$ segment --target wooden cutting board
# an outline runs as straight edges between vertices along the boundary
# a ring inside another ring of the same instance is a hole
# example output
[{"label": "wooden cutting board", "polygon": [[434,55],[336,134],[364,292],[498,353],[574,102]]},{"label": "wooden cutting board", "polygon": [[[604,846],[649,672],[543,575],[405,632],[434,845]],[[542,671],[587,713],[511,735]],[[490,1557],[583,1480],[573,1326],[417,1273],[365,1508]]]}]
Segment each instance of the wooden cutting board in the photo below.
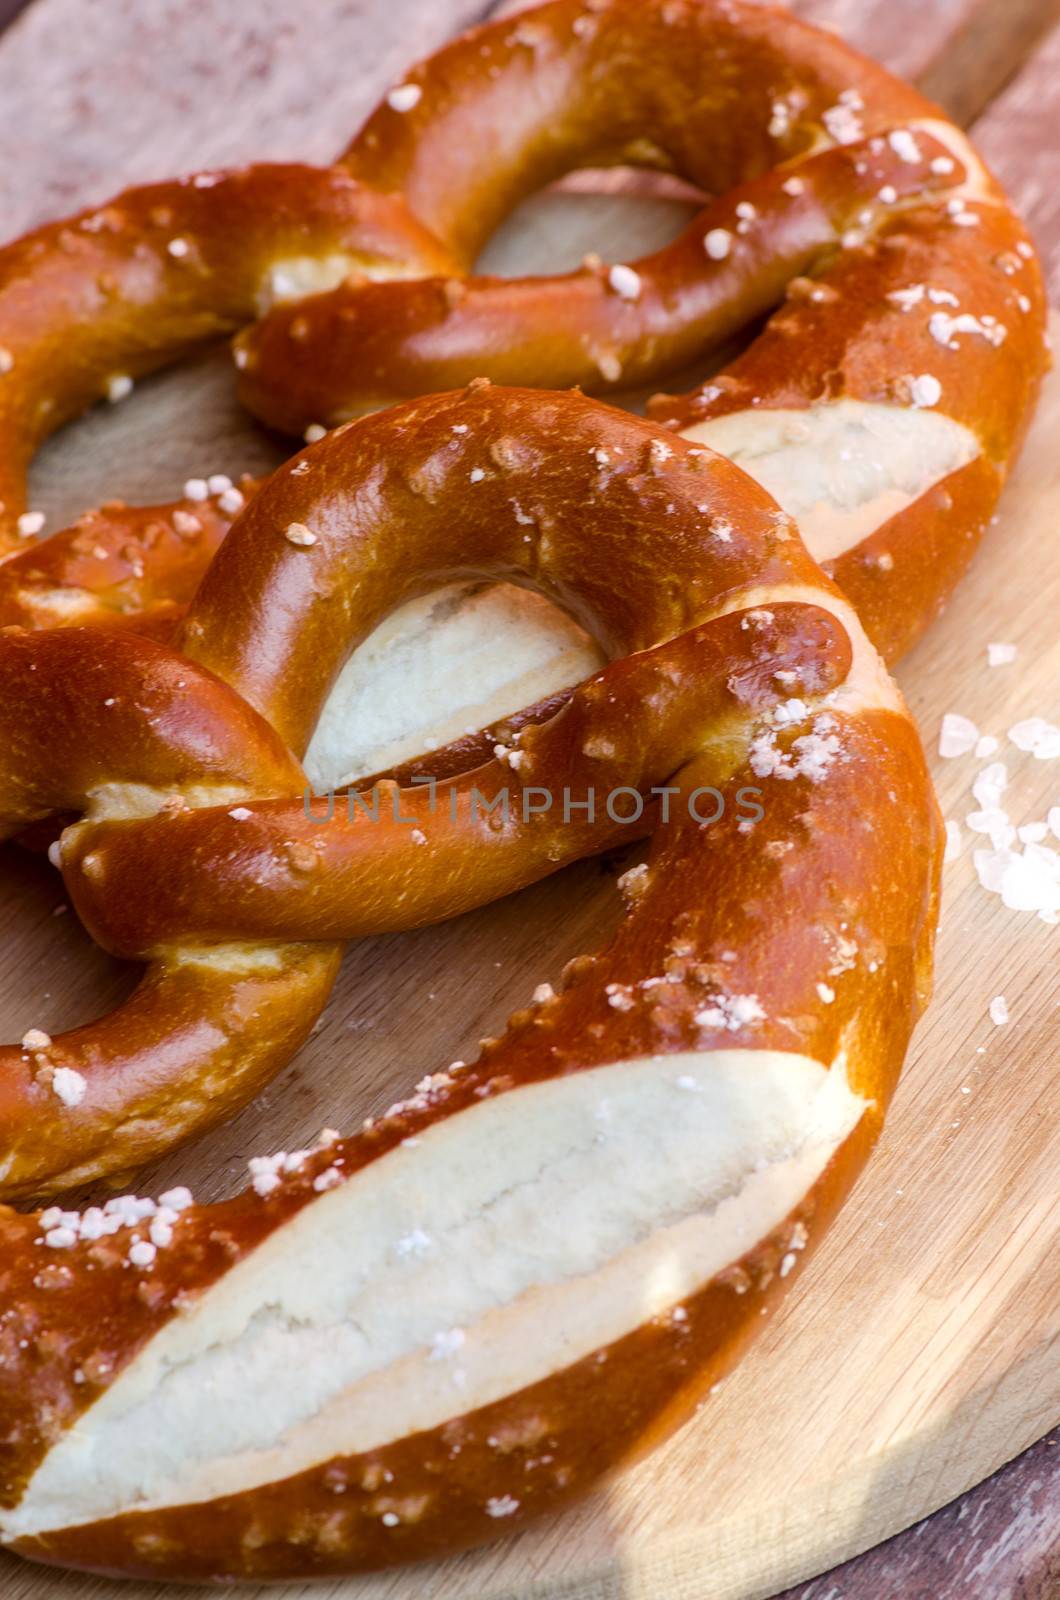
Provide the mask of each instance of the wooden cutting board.
[{"label": "wooden cutting board", "polygon": [[[488,1551],[415,1572],[268,1592],[388,1600],[753,1600],[824,1569],[894,1533],[965,1490],[1041,1435],[1060,1412],[1057,1069],[1060,1062],[1060,930],[1006,909],[976,884],[967,831],[964,854],[948,868],[935,1002],[918,1034],[881,1148],[830,1238],[747,1360],[672,1444],[578,1512]],[[616,863],[590,863],[446,927],[354,946],[319,1032],[278,1082],[233,1123],[139,1179],[141,1193],[186,1180],[205,1199],[240,1185],[246,1155],[306,1143],[325,1122],[345,1126],[381,1109],[425,1072],[473,1048],[573,954],[596,943],[617,912]],[[1060,722],[1060,573],[1055,558],[1060,510],[1060,378],[1055,378],[987,546],[943,620],[898,673],[928,745],[934,748],[943,711],[960,710],[1000,738],[1014,778],[1007,804],[1019,821],[1038,819],[1060,801],[1060,761],[1038,763],[1006,743],[1006,728],[1036,713]],[[225,361],[208,358],[140,387],[132,401],[84,420],[45,450],[32,501],[49,511],[51,527],[106,495],[164,499],[190,474],[259,466],[280,458],[273,443],[250,430],[232,403]],[[61,886],[48,866],[10,847],[0,853],[0,1030],[10,1039],[32,1024],[54,1031],[101,1011],[130,989],[135,975],[93,949],[63,906]],[[495,247],[494,262],[556,270],[591,245],[617,259],[673,231],[680,212],[659,202],[631,216],[617,200],[566,196],[527,207]],[[13,1600],[160,1596],[162,1589],[43,1572],[0,1558],[0,1587]],[[945,814],[961,819],[974,806],[969,787],[983,761],[934,761]],[[1011,667],[986,668],[987,640],[1015,642],[1020,654]],[[1012,1021],[994,1027],[987,1006],[1003,993]]]}]

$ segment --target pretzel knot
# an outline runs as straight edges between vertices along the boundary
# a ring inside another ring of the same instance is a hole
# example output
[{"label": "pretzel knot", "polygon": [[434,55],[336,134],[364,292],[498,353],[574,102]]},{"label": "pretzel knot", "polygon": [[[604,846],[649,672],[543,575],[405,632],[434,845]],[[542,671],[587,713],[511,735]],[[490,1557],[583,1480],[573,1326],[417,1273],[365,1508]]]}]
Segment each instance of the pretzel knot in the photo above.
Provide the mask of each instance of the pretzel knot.
[{"label": "pretzel knot", "polygon": [[[50,1447],[39,1426],[32,1339],[0,1372],[0,1411],[15,1418],[6,1459],[7,1537],[29,1554],[126,1571],[289,1574],[390,1561],[395,1525],[410,1558],[488,1535],[501,1505],[524,1514],[564,1501],[631,1448],[696,1380],[709,1381],[824,1224],[872,1143],[927,985],[941,831],[915,729],[848,604],[807,554],[789,517],[728,459],[581,396],[494,389],[482,383],[349,424],[280,469],[233,527],[171,649],[133,636],[70,629],[0,637],[4,817],[10,828],[57,807],[89,806],[61,840],[62,869],[82,915],[111,948],[147,957],[152,1056],[139,1029],[145,1002],[4,1062],[9,1191],[114,1168],[204,1119],[224,1069],[226,1111],[259,1070],[284,1007],[289,1040],[323,998],[336,960],[331,940],[373,928],[410,926],[492,898],[624,835],[603,801],[664,786],[647,862],[624,877],[625,916],[608,946],[570,967],[560,994],[545,984],[473,1066],[443,1071],[354,1137],[252,1165],[256,1193],[218,1206],[166,1208],[157,1245],[107,1217],[61,1211],[0,1219],[15,1352],[46,1304],[51,1415],[81,1422]],[[510,578],[558,600],[597,636],[610,659],[548,720],[525,730],[475,773],[404,791],[379,820],[305,812],[297,762],[342,660],[392,608],[453,573]],[[147,1342],[170,1375],[136,1402],[129,1356]],[[362,1333],[315,1365],[311,1343],[334,1318]],[[535,1474],[495,1442],[506,1436],[542,1445],[550,1468]],[[320,1373],[309,1412],[274,1364]],[[226,1512],[203,1537],[194,1506],[224,1484]],[[472,790],[509,790],[509,811],[476,812]],[[517,802],[562,789],[574,817]],[[457,1414],[461,1467],[439,1485]],[[217,1384],[230,1398],[224,1416],[199,1414]],[[78,757],[54,754],[57,714]],[[578,1194],[575,1233],[555,1228]],[[341,1402],[346,1422],[333,1440],[328,1410]]]}]

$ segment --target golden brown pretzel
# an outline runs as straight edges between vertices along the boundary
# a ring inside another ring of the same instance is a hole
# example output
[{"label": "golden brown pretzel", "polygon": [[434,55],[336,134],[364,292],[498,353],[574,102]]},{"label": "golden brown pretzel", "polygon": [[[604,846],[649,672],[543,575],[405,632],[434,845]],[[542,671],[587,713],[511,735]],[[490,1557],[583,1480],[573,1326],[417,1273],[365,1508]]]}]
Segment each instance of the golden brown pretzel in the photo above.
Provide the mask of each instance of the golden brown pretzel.
[{"label": "golden brown pretzel", "polygon": [[339,170],[293,165],[262,165],[128,190],[102,206],[40,228],[0,250],[0,561],[0,625],[117,622],[153,626],[169,622],[185,602],[242,501],[243,490],[192,483],[195,493],[172,506],[136,511],[116,506],[41,545],[26,545],[42,527],[42,514],[26,510],[26,473],[35,448],[56,428],[100,399],[122,400],[137,378],[168,364],[205,341],[231,332],[283,297],[337,281],[348,272],[382,276],[445,268],[449,256],[396,197],[378,193]]},{"label": "golden brown pretzel", "polygon": [[[127,634],[91,635],[110,659],[188,675],[183,702],[194,722],[226,677],[300,749],[342,655],[392,606],[451,572],[512,575],[559,598],[589,622],[616,658],[559,713],[506,754],[509,783],[667,784],[648,862],[625,877],[626,916],[605,950],[572,963],[559,996],[545,984],[473,1066],[455,1064],[352,1138],[253,1162],[249,1193],[217,1206],[122,1200],[107,1211],[0,1214],[0,1268],[5,1294],[0,1390],[3,1538],[35,1558],[157,1577],[271,1577],[358,1569],[435,1554],[490,1537],[577,1495],[675,1423],[737,1354],[823,1228],[870,1149],[928,985],[941,831],[916,733],[849,605],[809,558],[789,518],[727,460],[585,398],[475,386],[359,421],[303,453],[260,492],[219,554],[182,630],[187,659]],[[380,824],[376,849],[439,909],[497,893],[486,841]],[[126,814],[64,835],[63,864],[78,895],[108,884],[123,840],[192,826],[179,848],[194,854],[199,816],[140,821]],[[83,649],[87,634],[66,630],[0,640],[27,665]],[[248,799],[227,822],[277,841],[274,806]],[[327,891],[294,839],[306,918]],[[562,829],[549,822],[534,876],[564,859]],[[18,820],[78,795],[53,793],[45,772]],[[716,788],[725,808],[712,828],[697,797]],[[211,895],[223,900],[233,863],[217,856]],[[759,822],[738,804],[749,786],[762,798]],[[238,745],[261,725],[246,706]],[[169,886],[171,853],[151,863]]]},{"label": "golden brown pretzel", "polygon": [[218,476],[211,492],[208,480],[190,481],[196,498],[186,495],[172,504],[138,508],[114,501],[82,515],[74,525],[38,542],[33,540],[0,562],[0,627],[49,628],[63,625],[120,627],[161,637],[172,633],[220,543],[256,485],[245,477],[238,486]]},{"label": "golden brown pretzel", "polygon": [[[959,578],[991,513],[1030,412],[1044,364],[1044,290],[1028,235],[962,133],[931,103],[838,40],[777,9],[727,0],[561,0],[467,34],[416,68],[368,121],[343,160],[364,183],[401,190],[414,213],[469,267],[498,222],[528,193],[577,166],[622,161],[667,168],[716,197],[673,245],[631,265],[593,262],[557,278],[422,277],[403,283],[344,282],[325,294],[279,308],[236,340],[244,401],[270,423],[299,432],[309,421],[336,423],[369,407],[488,375],[496,381],[613,390],[659,378],[774,312],[747,352],[690,397],[656,399],[651,414],[737,458],[797,517],[810,550],[854,600],[874,643],[891,660],[912,642]],[[861,477],[843,464],[842,450],[860,458]]]}]

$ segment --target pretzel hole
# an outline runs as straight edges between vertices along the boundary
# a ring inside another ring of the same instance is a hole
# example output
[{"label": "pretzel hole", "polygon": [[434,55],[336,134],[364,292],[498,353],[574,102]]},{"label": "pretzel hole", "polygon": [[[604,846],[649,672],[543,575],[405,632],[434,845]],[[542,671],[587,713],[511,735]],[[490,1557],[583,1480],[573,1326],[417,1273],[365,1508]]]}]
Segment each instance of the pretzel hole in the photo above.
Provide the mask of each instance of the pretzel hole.
[{"label": "pretzel hole", "polygon": [[[702,209],[708,197],[690,183],[673,175],[631,165],[601,168],[580,168],[529,196],[513,209],[486,243],[473,268],[477,274],[511,277],[564,274],[577,270],[587,258],[599,257],[607,265],[630,263],[662,249],[674,241]],[[667,376],[666,387],[680,393],[699,386],[732,360],[758,335],[762,323],[757,321],[740,335]],[[640,414],[660,383],[656,382],[608,396],[609,402]]]},{"label": "pretzel hole", "polygon": [[121,498],[134,505],[149,505],[179,497],[186,480],[222,472],[237,482],[242,473],[268,474],[290,455],[290,445],[269,435],[242,408],[236,398],[230,350],[226,339],[181,359],[176,365],[139,380],[131,394],[116,405],[102,402],[49,437],[31,463],[29,503],[46,514],[43,538],[73,523],[88,508]]},{"label": "pretzel hole", "polygon": [[475,272],[516,277],[527,274],[562,273],[576,269],[586,255],[594,252],[609,262],[624,262],[662,248],[673,241],[704,205],[704,196],[681,180],[636,168],[579,169],[527,198],[511,212],[486,244],[475,266]]},{"label": "pretzel hole", "polygon": [[54,1036],[117,1008],[129,998],[143,974],[142,965],[120,961],[107,954],[88,936],[68,903],[61,879],[42,851],[27,849],[14,840],[0,845],[0,925],[10,933],[0,944],[0,1039],[19,1040],[33,1027]]}]

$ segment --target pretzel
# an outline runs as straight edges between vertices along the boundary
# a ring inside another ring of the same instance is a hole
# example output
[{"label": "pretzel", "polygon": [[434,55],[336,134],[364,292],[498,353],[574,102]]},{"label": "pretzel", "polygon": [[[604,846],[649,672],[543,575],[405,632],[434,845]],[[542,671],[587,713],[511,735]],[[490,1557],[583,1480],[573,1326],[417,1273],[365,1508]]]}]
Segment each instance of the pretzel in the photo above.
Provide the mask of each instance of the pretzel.
[{"label": "pretzel", "polygon": [[[413,402],[338,430],[279,470],[248,506],[217,556],[172,648],[127,634],[68,629],[0,637],[0,669],[30,691],[22,713],[0,685],[25,794],[16,822],[92,793],[91,818],[63,834],[62,867],[79,904],[94,915],[127,895],[123,850],[140,851],[168,909],[181,880],[176,864],[211,850],[210,894],[247,950],[261,915],[241,866],[243,850],[268,874],[289,940],[331,921],[330,868],[349,847],[374,919],[381,875],[410,903],[388,926],[484,900],[614,836],[613,822],[564,829],[553,813],[475,832],[465,803],[419,814],[420,826],[332,822],[293,837],[299,777],[280,740],[300,751],[343,656],[393,607],[452,572],[513,577],[563,602],[605,643],[609,664],[476,777],[484,794],[502,776],[517,796],[558,785],[637,796],[662,783],[648,860],[624,876],[625,917],[604,950],[571,963],[558,995],[546,983],[470,1067],[456,1062],[353,1136],[251,1162],[252,1188],[220,1205],[196,1206],[185,1191],[83,1212],[1,1213],[3,1539],[36,1559],[149,1577],[277,1577],[355,1570],[450,1552],[568,1502],[675,1423],[733,1359],[805,1260],[871,1148],[929,981],[941,828],[915,729],[848,603],[807,554],[789,517],[726,458],[581,396],[499,390],[481,384]],[[81,759],[121,774],[103,786],[39,749],[40,720],[64,691],[102,740],[120,671],[128,683],[111,748]],[[232,802],[209,790],[252,769],[280,798]],[[177,758],[164,702],[178,674],[187,732]],[[164,941],[142,879],[134,895],[142,942]],[[69,1116],[72,1141],[95,1133],[93,1085]],[[99,664],[90,683],[61,668],[84,660],[89,641]],[[200,747],[216,720],[229,742],[206,763]],[[739,803],[750,789],[762,801],[757,824]]]},{"label": "pretzel", "polygon": [[[243,401],[267,423],[299,433],[308,421],[334,424],[375,406],[486,375],[496,381],[609,392],[663,378],[771,313],[747,351],[688,397],[657,397],[649,411],[668,426],[732,455],[796,516],[811,551],[853,600],[875,645],[892,661],[912,643],[959,579],[990,516],[1028,420],[1044,365],[1045,298],[1039,267],[1025,230],[963,134],[935,106],[837,39],[778,9],[726,0],[558,0],[467,34],[413,70],[373,114],[342,160],[364,184],[402,191],[411,209],[460,260],[464,273],[394,282],[344,282],[327,293],[279,307],[236,339]],[[505,279],[464,276],[491,233],[522,198],[574,168],[610,161],[665,168],[715,197],[671,246],[633,264],[596,261],[560,276]],[[843,464],[844,449],[867,459],[858,482]]]},{"label": "pretzel", "polygon": [[0,625],[49,626],[65,623],[124,625],[155,631],[173,626],[249,488],[192,482],[194,493],[169,506],[137,510],[114,504],[42,544],[26,544],[42,529],[43,514],[26,510],[26,474],[33,452],[51,432],[98,400],[123,400],[139,377],[167,365],[206,341],[231,332],[282,297],[338,281],[349,272],[370,276],[444,269],[450,257],[398,199],[363,186],[342,170],[291,165],[258,165],[131,189],[104,205],[38,229],[0,250]]}]

